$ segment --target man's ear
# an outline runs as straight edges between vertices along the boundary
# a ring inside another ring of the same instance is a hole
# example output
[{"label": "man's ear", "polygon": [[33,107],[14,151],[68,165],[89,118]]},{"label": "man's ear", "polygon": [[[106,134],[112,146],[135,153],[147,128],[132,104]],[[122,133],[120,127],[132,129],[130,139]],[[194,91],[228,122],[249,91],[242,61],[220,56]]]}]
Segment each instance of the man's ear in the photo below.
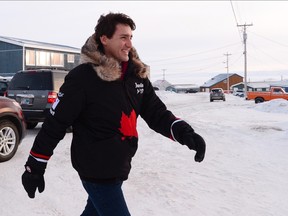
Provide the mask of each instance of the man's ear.
[{"label": "man's ear", "polygon": [[100,40],[103,45],[106,45],[107,43],[107,39],[108,39],[106,35],[104,35],[100,37]]}]

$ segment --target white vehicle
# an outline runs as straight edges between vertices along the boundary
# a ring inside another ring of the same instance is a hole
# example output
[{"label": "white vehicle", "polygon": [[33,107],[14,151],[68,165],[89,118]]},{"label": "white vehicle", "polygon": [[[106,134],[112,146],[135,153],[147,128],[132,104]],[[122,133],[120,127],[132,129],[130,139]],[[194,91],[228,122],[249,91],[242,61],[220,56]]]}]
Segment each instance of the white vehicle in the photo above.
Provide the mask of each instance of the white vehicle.
[{"label": "white vehicle", "polygon": [[234,96],[244,97],[244,90],[242,89],[236,89],[238,90],[234,90],[233,93]]}]

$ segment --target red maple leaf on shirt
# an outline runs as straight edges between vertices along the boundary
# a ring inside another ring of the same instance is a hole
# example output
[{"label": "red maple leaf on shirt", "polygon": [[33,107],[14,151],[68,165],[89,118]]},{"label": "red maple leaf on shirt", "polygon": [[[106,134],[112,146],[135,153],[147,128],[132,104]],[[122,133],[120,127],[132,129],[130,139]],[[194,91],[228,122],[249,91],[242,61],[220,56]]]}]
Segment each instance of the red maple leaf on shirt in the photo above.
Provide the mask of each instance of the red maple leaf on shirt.
[{"label": "red maple leaf on shirt", "polygon": [[135,109],[133,109],[130,114],[131,115],[126,115],[123,111],[122,113],[121,122],[120,120],[120,125],[121,127],[119,129],[123,136],[122,138],[125,139],[125,137],[138,137],[138,134],[136,128],[136,114],[134,110]]}]

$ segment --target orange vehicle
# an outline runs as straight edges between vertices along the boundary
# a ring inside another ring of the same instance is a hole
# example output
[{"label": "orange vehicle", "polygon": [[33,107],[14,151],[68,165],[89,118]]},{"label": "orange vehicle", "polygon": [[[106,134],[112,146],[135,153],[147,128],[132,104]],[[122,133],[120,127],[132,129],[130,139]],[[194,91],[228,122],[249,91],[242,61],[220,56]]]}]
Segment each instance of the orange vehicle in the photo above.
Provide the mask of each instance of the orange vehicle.
[{"label": "orange vehicle", "polygon": [[257,91],[248,91],[247,94],[246,99],[249,100],[255,100],[255,103],[260,103],[266,101],[268,101],[274,99],[282,98],[288,100],[288,94],[283,88],[279,87],[272,87],[271,86],[270,91],[265,92]]}]

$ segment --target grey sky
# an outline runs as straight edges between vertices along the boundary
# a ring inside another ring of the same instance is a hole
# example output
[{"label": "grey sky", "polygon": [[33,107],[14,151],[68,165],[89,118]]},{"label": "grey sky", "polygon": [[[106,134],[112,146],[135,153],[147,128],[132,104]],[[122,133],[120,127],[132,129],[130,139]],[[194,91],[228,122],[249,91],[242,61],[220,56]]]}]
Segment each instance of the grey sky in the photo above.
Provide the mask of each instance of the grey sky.
[{"label": "grey sky", "polygon": [[0,35],[46,42],[67,45],[80,48],[88,37],[92,34],[97,21],[100,15],[110,12],[123,12],[130,16],[135,22],[137,27],[134,33],[133,43],[143,61],[151,66],[151,80],[161,79],[164,71],[166,79],[171,82],[194,83],[202,84],[207,78],[222,73],[226,73],[226,58],[224,54],[229,53],[229,72],[243,75],[244,65],[242,30],[237,24],[254,24],[247,28],[248,78],[253,81],[260,77],[267,79],[272,78],[278,79],[283,78],[288,80],[288,30],[286,22],[288,18],[288,1],[232,1],[235,17],[232,9],[231,1],[127,1],[32,1],[0,1],[1,12],[0,17],[1,22]]}]

